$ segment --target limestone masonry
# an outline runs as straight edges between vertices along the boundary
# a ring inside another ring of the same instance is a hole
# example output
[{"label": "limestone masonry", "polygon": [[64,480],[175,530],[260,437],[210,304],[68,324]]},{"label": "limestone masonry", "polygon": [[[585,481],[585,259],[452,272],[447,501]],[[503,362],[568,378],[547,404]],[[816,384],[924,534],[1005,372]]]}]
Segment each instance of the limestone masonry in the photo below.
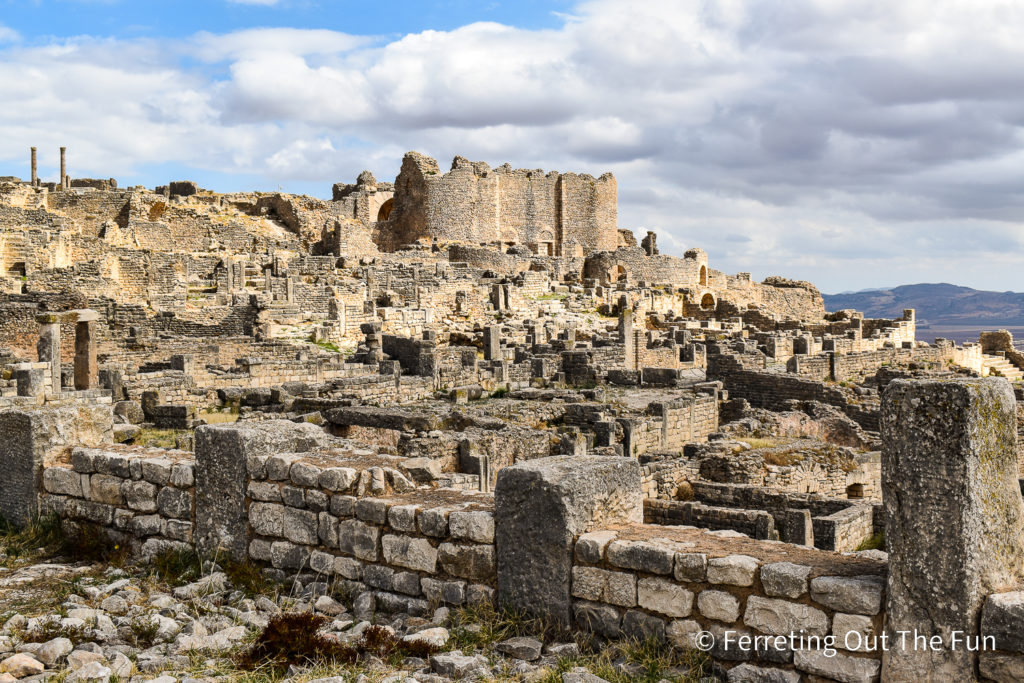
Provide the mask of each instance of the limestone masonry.
[{"label": "limestone masonry", "polygon": [[[277,193],[214,194],[186,180],[151,189],[67,175],[64,147],[58,183],[38,179],[32,147],[32,178],[0,177],[0,515],[14,526],[55,515],[68,532],[90,529],[148,559],[179,548],[250,563],[270,578],[306,587],[343,586],[364,612],[429,617],[437,606],[506,606],[603,639],[656,638],[667,647],[708,652],[715,676],[727,681],[1023,680],[1024,676],[1024,510],[1019,479],[1023,358],[1007,331],[986,332],[976,345],[919,341],[913,309],[896,319],[869,319],[854,310],[826,312],[820,292],[809,282],[720,272],[696,246],[679,257],[660,253],[654,232],[640,239],[618,225],[615,177],[497,167],[456,157],[447,173],[426,155],[409,151],[394,182],[379,182],[370,171],[332,187],[331,200]],[[938,639],[925,649],[898,644],[907,631]],[[958,636],[987,644],[967,649]]]}]

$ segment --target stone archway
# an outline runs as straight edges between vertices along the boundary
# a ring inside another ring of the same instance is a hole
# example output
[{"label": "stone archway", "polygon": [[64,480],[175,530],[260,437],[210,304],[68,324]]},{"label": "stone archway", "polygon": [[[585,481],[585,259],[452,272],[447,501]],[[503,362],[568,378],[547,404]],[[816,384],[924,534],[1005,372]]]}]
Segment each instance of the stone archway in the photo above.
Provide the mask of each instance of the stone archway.
[{"label": "stone archway", "polygon": [[701,264],[699,272],[699,286],[707,286],[708,282],[707,271],[707,267]]},{"label": "stone archway", "polygon": [[610,267],[608,274],[608,278],[610,283],[626,282],[628,279],[628,272],[624,266],[620,264]]},{"label": "stone archway", "polygon": [[389,219],[394,207],[394,198],[392,197],[384,202],[379,209],[376,221],[381,222],[389,220]]},{"label": "stone archway", "polygon": [[700,302],[700,306],[701,310],[708,311],[712,310],[716,307],[716,303],[714,295],[709,292],[705,292],[701,298]]}]

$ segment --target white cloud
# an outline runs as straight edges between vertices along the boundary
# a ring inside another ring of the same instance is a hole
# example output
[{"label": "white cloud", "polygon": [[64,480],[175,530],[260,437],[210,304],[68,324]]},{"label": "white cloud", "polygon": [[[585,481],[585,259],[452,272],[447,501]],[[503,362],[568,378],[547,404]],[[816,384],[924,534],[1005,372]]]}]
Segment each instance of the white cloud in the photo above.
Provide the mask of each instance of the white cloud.
[{"label": "white cloud", "polygon": [[258,6],[273,6],[279,4],[282,0],[226,0],[231,4],[255,5]]},{"label": "white cloud", "polygon": [[524,30],[488,22],[390,39],[320,30],[270,28],[197,35],[182,41],[70,41],[42,46],[0,48],[0,90],[19,106],[0,110],[0,158],[21,159],[28,144],[70,145],[75,168],[101,176],[130,174],[144,164],[177,163],[225,174],[257,174],[273,185],[319,180],[326,188],[369,167],[382,179],[397,171],[402,151],[414,148],[437,156],[443,167],[455,153],[490,162],[597,173],[612,169],[619,179],[622,226],[656,228],[673,252],[695,244],[706,248],[719,268],[813,279],[832,290],[963,273],[963,283],[1013,289],[1022,264],[1019,224],[1024,202],[1018,171],[1024,158],[1024,6],[994,2],[945,2],[723,0],[657,4],[594,0],[579,4],[556,30]]},{"label": "white cloud", "polygon": [[20,34],[16,31],[0,23],[0,44],[17,42],[20,38]]}]

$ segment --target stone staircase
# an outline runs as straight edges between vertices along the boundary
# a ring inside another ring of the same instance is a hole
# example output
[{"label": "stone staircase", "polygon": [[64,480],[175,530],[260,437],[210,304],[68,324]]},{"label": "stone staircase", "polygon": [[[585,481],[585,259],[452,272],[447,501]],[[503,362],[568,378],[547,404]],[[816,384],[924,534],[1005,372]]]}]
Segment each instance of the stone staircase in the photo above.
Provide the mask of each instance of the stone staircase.
[{"label": "stone staircase", "polygon": [[982,364],[983,369],[987,369],[989,375],[1001,376],[1006,378],[1012,382],[1021,381],[1024,377],[1024,372],[1012,364],[1005,358],[1000,356],[984,354]]}]

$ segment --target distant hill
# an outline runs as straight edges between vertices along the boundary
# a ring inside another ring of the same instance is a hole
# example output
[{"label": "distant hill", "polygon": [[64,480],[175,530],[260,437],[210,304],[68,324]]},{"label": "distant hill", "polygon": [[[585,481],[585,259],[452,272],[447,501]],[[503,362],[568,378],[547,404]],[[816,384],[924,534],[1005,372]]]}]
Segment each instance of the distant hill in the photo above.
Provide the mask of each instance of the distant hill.
[{"label": "distant hill", "polygon": [[905,285],[890,289],[877,289],[831,295],[824,294],[826,310],[857,309],[870,318],[896,318],[901,316],[904,309],[915,308],[918,322],[934,325],[974,325],[992,328],[999,326],[1024,326],[1024,293],[984,291],[945,283]]}]

